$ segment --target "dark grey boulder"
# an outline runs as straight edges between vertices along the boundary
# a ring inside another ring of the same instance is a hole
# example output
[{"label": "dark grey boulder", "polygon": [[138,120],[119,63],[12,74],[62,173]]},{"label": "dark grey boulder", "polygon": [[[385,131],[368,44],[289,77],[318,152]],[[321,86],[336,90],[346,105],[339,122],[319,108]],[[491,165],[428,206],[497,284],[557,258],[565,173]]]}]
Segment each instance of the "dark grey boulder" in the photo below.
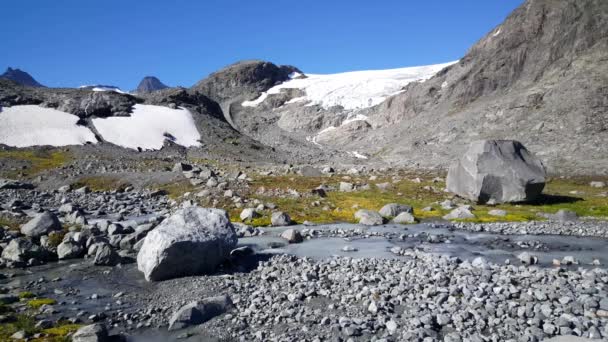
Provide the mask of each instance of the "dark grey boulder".
[{"label": "dark grey boulder", "polygon": [[72,240],[64,241],[57,246],[57,255],[59,259],[71,259],[78,258],[82,257],[85,253],[84,247],[80,244]]},{"label": "dark grey boulder", "polygon": [[293,222],[288,214],[284,212],[281,211],[277,211],[272,213],[271,218],[271,222],[272,226],[287,226],[292,224]]},{"label": "dark grey boulder", "polygon": [[234,308],[232,301],[229,296],[225,295],[221,296],[206,298],[201,301],[195,301],[181,308],[171,317],[168,330],[175,330],[185,328],[189,326],[201,324]]},{"label": "dark grey boulder", "polygon": [[53,231],[61,230],[62,228],[61,224],[58,218],[53,214],[49,212],[44,212],[37,215],[27,223],[21,227],[21,233],[29,237],[37,238],[43,235],[46,235]]},{"label": "dark grey boulder", "polygon": [[45,251],[39,246],[35,244],[30,240],[26,238],[16,238],[11,240],[7,246],[3,249],[2,254],[2,258],[9,261],[18,262],[26,262],[31,259],[35,259],[39,260],[43,259],[47,256]]},{"label": "dark grey boulder", "polygon": [[355,219],[357,219],[358,220],[360,224],[372,226],[376,225],[380,225],[384,223],[384,218],[377,212],[370,210],[369,210],[362,209],[357,211],[354,215]]},{"label": "dark grey boulder", "polygon": [[511,140],[482,140],[473,142],[463,156],[449,168],[447,180],[447,189],[460,196],[479,203],[493,202],[497,203],[531,201],[535,199],[541,194],[545,184],[546,171],[542,162],[529,152],[520,142]]},{"label": "dark grey boulder", "polygon": [[102,243],[97,247],[95,251],[95,255],[93,263],[99,266],[115,266],[121,262],[121,258],[119,254],[113,249],[111,245]]},{"label": "dark grey boulder", "polygon": [[229,253],[237,245],[237,236],[226,212],[218,209],[210,209],[193,206],[179,210],[147,234],[137,256],[138,269],[143,272],[146,279],[150,281],[162,280],[182,276],[193,275],[213,272],[217,266],[229,257]]}]

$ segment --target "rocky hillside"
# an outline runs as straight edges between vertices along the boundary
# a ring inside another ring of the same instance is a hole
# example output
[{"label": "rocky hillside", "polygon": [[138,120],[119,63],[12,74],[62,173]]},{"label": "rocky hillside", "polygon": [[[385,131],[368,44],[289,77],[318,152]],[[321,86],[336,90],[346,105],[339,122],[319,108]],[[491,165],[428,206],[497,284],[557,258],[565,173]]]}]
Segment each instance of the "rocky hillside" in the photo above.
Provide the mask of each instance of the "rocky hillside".
[{"label": "rocky hillside", "polygon": [[19,69],[15,69],[8,67],[5,73],[0,75],[0,79],[6,79],[11,80],[19,84],[24,86],[35,87],[45,87],[37,82],[32,76],[25,72]]},{"label": "rocky hillside", "polygon": [[[311,97],[311,89],[286,86],[276,92],[258,93],[230,109],[231,119],[240,130],[266,143],[283,143],[280,137],[287,135],[302,145],[314,145],[321,150],[336,149],[353,153],[361,157],[378,159],[406,166],[445,167],[456,155],[460,155],[471,140],[486,138],[520,140],[542,158],[551,172],[608,173],[608,152],[602,142],[608,141],[608,87],[608,2],[599,0],[581,1],[530,0],[525,2],[502,23],[477,42],[461,60],[440,70],[432,70],[431,77],[421,72],[394,95],[374,106],[349,107],[343,103],[313,103],[301,100]],[[374,105],[375,98],[369,97],[368,101]]]}]

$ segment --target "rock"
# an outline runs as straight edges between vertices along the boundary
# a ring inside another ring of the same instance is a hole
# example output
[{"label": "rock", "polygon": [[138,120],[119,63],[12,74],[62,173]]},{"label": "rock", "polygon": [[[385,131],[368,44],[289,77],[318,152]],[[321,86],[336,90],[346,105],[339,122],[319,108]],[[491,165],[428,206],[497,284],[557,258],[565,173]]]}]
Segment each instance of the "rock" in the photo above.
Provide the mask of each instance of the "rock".
[{"label": "rock", "polygon": [[246,208],[241,212],[240,217],[241,221],[246,222],[244,221],[249,221],[253,219],[262,216],[253,208]]},{"label": "rock", "polygon": [[533,265],[537,263],[538,263],[538,258],[535,256],[527,252],[524,252],[520,254],[516,257],[524,264],[529,265]]},{"label": "rock", "polygon": [[209,209],[197,207],[189,207],[177,211],[158,226],[147,234],[137,256],[138,269],[144,273],[145,278],[149,281],[167,279],[182,276],[193,275],[212,272],[228,257],[230,252],[237,245],[237,236],[226,212],[218,209]]},{"label": "rock", "polygon": [[556,219],[560,221],[574,221],[578,220],[578,215],[574,212],[569,210],[561,209],[556,213],[556,214],[551,217],[554,219]]},{"label": "rock", "polygon": [[596,188],[602,188],[606,187],[606,183],[602,181],[591,181],[590,184],[591,187]]},{"label": "rock", "polygon": [[371,226],[376,225],[380,225],[384,223],[384,218],[377,212],[369,210],[361,209],[354,214],[355,219],[359,220],[359,224],[367,225]]},{"label": "rock", "polygon": [[34,187],[32,184],[19,181],[15,180],[5,179],[1,179],[0,177],[0,190],[3,189],[33,189]]},{"label": "rock", "polygon": [[488,212],[488,214],[492,216],[503,217],[507,215],[507,212],[504,210],[497,209],[493,209]]},{"label": "rock", "polygon": [[384,217],[387,218],[392,218],[397,216],[402,213],[406,213],[413,214],[413,209],[412,207],[408,205],[404,205],[393,203],[389,204],[387,204],[380,209],[379,214]]},{"label": "rock", "polygon": [[288,229],[281,233],[281,238],[285,239],[286,240],[290,243],[301,243],[303,240],[303,238],[299,231],[295,229]]},{"label": "rock", "polygon": [[190,171],[194,168],[189,164],[187,164],[182,162],[178,162],[173,166],[172,171],[175,172],[179,172]]},{"label": "rock", "polygon": [[17,262],[26,262],[31,259],[36,259],[40,260],[45,258],[46,254],[41,247],[35,244],[28,239],[24,238],[16,238],[11,240],[7,246],[3,249],[2,254],[2,258],[6,260]]},{"label": "rock", "polygon": [[485,203],[492,201],[496,203],[530,201],[536,199],[541,193],[545,184],[546,171],[543,164],[524,147],[520,142],[511,140],[482,140],[471,143],[468,149],[462,157],[448,169],[447,188],[450,192],[479,203]]},{"label": "rock", "polygon": [[57,246],[57,255],[60,260],[65,259],[72,259],[81,257],[84,255],[85,251],[84,247],[80,244],[76,242],[71,240],[66,240],[68,241],[64,241]]},{"label": "rock", "polygon": [[24,340],[30,335],[25,331],[23,330],[19,330],[11,335],[10,338],[14,340]]},{"label": "rock", "polygon": [[272,226],[287,226],[292,224],[292,220],[288,214],[280,211],[275,211],[277,212],[273,212],[271,218],[271,222]]},{"label": "rock", "polygon": [[93,263],[99,266],[115,266],[121,262],[121,257],[110,245],[105,243],[102,243],[96,248]]},{"label": "rock", "polygon": [[394,217],[392,221],[393,222],[399,224],[408,224],[415,223],[416,221],[415,217],[410,213],[408,212],[403,212]]},{"label": "rock", "polygon": [[339,191],[344,192],[352,192],[354,189],[354,185],[351,183],[344,182],[340,182],[339,187]]},{"label": "rock", "polygon": [[90,193],[90,189],[86,186],[84,186],[80,188],[75,190],[74,192],[78,194],[86,194]]},{"label": "rock", "polygon": [[443,219],[447,220],[456,219],[465,219],[474,218],[475,216],[470,210],[470,209],[465,206],[461,206],[453,210],[448,214],[443,216]]},{"label": "rock", "polygon": [[110,341],[108,334],[108,332],[103,324],[93,324],[91,325],[83,326],[76,331],[72,337],[72,342],[105,342]]},{"label": "rock", "polygon": [[52,231],[61,230],[62,228],[61,224],[58,218],[53,214],[49,212],[44,212],[37,215],[31,220],[21,227],[21,233],[29,237],[37,238],[43,235],[47,235]]},{"label": "rock", "polygon": [[189,326],[202,324],[217,316],[221,315],[234,308],[232,301],[228,295],[206,298],[201,301],[195,301],[181,308],[171,317],[168,330],[171,331],[185,328]]}]

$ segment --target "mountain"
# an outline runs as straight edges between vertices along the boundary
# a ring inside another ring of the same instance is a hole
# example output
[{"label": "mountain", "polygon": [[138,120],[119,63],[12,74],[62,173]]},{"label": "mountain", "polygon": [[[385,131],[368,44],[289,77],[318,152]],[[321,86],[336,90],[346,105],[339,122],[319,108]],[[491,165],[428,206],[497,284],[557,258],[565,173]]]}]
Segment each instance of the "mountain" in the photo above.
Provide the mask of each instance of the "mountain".
[{"label": "mountain", "polygon": [[0,78],[7,79],[14,81],[21,85],[33,87],[45,87],[37,82],[32,76],[25,72],[19,69],[15,69],[8,67],[5,73],[1,74]]},{"label": "mountain", "polygon": [[164,84],[157,78],[153,76],[145,76],[139,84],[136,90],[132,91],[135,93],[139,94],[148,93],[164,89],[169,88],[168,86]]},{"label": "mountain", "polygon": [[336,94],[324,86],[312,86],[318,75],[309,75],[309,80],[283,80],[281,85],[265,92],[260,91],[238,104],[232,103],[229,116],[239,130],[271,146],[284,145],[283,138],[287,136],[291,145],[307,146],[315,144],[320,151],[337,150],[402,166],[444,168],[475,139],[519,139],[543,160],[551,172],[590,173],[608,174],[608,150],[605,145],[608,138],[608,2],[601,0],[528,0],[470,48],[466,55],[454,64],[444,66],[396,88],[394,82],[400,82],[396,76],[369,78],[363,84],[377,84],[385,93],[374,94],[365,92],[355,95],[360,89],[354,77],[328,76],[324,79],[340,85]]}]

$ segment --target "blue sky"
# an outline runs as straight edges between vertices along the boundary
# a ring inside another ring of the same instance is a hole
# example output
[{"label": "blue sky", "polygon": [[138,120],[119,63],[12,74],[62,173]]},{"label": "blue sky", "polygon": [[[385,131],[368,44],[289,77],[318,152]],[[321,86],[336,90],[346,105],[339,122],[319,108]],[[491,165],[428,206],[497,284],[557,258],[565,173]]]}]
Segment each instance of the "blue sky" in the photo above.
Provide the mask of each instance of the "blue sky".
[{"label": "blue sky", "polygon": [[413,1],[395,0],[319,0],[307,1],[185,0],[163,1],[106,0],[96,1],[70,0],[1,0],[0,5],[0,51],[0,73],[8,66],[20,68],[31,73],[38,81],[48,86],[76,86],[95,83],[115,85],[127,90],[133,89],[144,75],[155,75],[168,85],[190,86],[213,71],[239,60],[248,59],[264,59],[279,64],[292,64],[309,73],[331,73],[353,70],[391,68],[447,62],[462,57],[470,46],[502,21],[522,0]]}]

